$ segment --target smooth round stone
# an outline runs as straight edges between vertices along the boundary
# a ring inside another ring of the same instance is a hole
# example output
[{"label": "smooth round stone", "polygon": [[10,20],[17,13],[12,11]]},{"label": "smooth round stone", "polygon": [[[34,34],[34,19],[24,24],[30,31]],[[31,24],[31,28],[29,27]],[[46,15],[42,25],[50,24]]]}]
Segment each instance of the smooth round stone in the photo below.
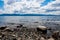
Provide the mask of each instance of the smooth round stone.
[{"label": "smooth round stone", "polygon": [[41,37],[40,40],[45,40],[45,38],[43,37]]},{"label": "smooth round stone", "polygon": [[42,30],[47,30],[47,27],[43,26],[40,26],[36,27]]},{"label": "smooth round stone", "polygon": [[47,40],[54,40],[54,38],[50,38]]}]

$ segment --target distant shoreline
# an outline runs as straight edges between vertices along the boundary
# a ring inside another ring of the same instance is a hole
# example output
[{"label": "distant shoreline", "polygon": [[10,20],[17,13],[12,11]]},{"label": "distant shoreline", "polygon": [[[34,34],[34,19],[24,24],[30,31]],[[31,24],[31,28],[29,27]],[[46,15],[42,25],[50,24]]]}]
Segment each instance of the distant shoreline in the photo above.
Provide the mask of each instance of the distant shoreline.
[{"label": "distant shoreline", "polygon": [[0,16],[60,16],[60,15],[51,15],[47,14],[49,15],[43,14],[0,14]]}]

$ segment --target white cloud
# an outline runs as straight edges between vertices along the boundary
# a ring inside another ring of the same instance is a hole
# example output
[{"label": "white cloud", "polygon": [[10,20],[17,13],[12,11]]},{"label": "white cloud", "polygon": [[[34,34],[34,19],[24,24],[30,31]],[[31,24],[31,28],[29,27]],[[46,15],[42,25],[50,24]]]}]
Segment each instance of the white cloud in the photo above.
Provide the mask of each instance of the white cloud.
[{"label": "white cloud", "polygon": [[[16,11],[20,12],[21,14],[21,12],[25,13],[39,13],[39,11],[41,9],[39,9],[42,2],[44,2],[44,0],[20,0],[22,1],[16,0],[11,1],[13,0],[4,0],[5,5],[4,6],[4,12],[2,13],[14,13]],[[17,1],[18,1],[18,2],[17,3]],[[30,10],[29,11],[29,9],[30,9]],[[38,12],[37,12],[37,11],[38,11]]]},{"label": "white cloud", "polygon": [[0,14],[4,13],[3,12],[2,8],[1,10],[0,8]]},{"label": "white cloud", "polygon": [[0,12],[5,13],[10,13],[11,14],[16,12],[21,13],[32,13],[45,14],[59,14],[60,12],[60,8],[59,4],[60,6],[60,1],[58,0],[50,2],[46,5],[45,6],[41,6],[41,3],[45,1],[46,0],[4,0],[4,10]]},{"label": "white cloud", "polygon": [[60,0],[55,0],[57,1],[54,1],[50,3],[47,4],[49,5],[44,6],[43,9],[45,9],[47,14],[54,14],[59,15],[60,13]]}]

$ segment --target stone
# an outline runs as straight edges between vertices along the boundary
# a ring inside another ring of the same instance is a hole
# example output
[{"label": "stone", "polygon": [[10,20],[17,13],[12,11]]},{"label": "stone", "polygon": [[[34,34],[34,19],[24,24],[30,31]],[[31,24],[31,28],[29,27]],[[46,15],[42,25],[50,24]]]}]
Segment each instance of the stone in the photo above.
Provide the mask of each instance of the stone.
[{"label": "stone", "polygon": [[8,27],[0,27],[0,30],[3,30]]},{"label": "stone", "polygon": [[13,30],[9,28],[7,28],[3,31],[13,32]]},{"label": "stone", "polygon": [[13,38],[13,40],[18,40],[15,38]]},{"label": "stone", "polygon": [[16,27],[19,28],[23,26],[22,24],[21,24]]},{"label": "stone", "polygon": [[48,30],[53,30],[50,28],[48,28]]},{"label": "stone", "polygon": [[21,40],[21,38],[19,36],[17,40]]},{"label": "stone", "polygon": [[33,22],[36,23],[40,23],[38,22]]},{"label": "stone", "polygon": [[45,40],[45,38],[43,37],[41,37],[40,40]]},{"label": "stone", "polygon": [[54,38],[50,38],[47,40],[56,40]]},{"label": "stone", "polygon": [[52,37],[56,39],[59,37],[59,31],[54,31]]},{"label": "stone", "polygon": [[43,33],[44,34],[48,33],[47,32],[47,27],[43,26],[38,26],[37,29],[37,31],[39,31]]},{"label": "stone", "polygon": [[13,34],[12,36],[15,37],[17,36]]}]

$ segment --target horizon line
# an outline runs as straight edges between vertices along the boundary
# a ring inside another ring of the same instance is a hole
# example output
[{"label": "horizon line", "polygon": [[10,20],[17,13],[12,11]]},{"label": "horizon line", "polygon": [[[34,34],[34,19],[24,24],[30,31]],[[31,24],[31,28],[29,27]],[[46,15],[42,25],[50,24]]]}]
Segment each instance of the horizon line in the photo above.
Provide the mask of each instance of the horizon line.
[{"label": "horizon line", "polygon": [[0,16],[60,16],[60,15],[56,15],[48,14],[0,14]]}]

